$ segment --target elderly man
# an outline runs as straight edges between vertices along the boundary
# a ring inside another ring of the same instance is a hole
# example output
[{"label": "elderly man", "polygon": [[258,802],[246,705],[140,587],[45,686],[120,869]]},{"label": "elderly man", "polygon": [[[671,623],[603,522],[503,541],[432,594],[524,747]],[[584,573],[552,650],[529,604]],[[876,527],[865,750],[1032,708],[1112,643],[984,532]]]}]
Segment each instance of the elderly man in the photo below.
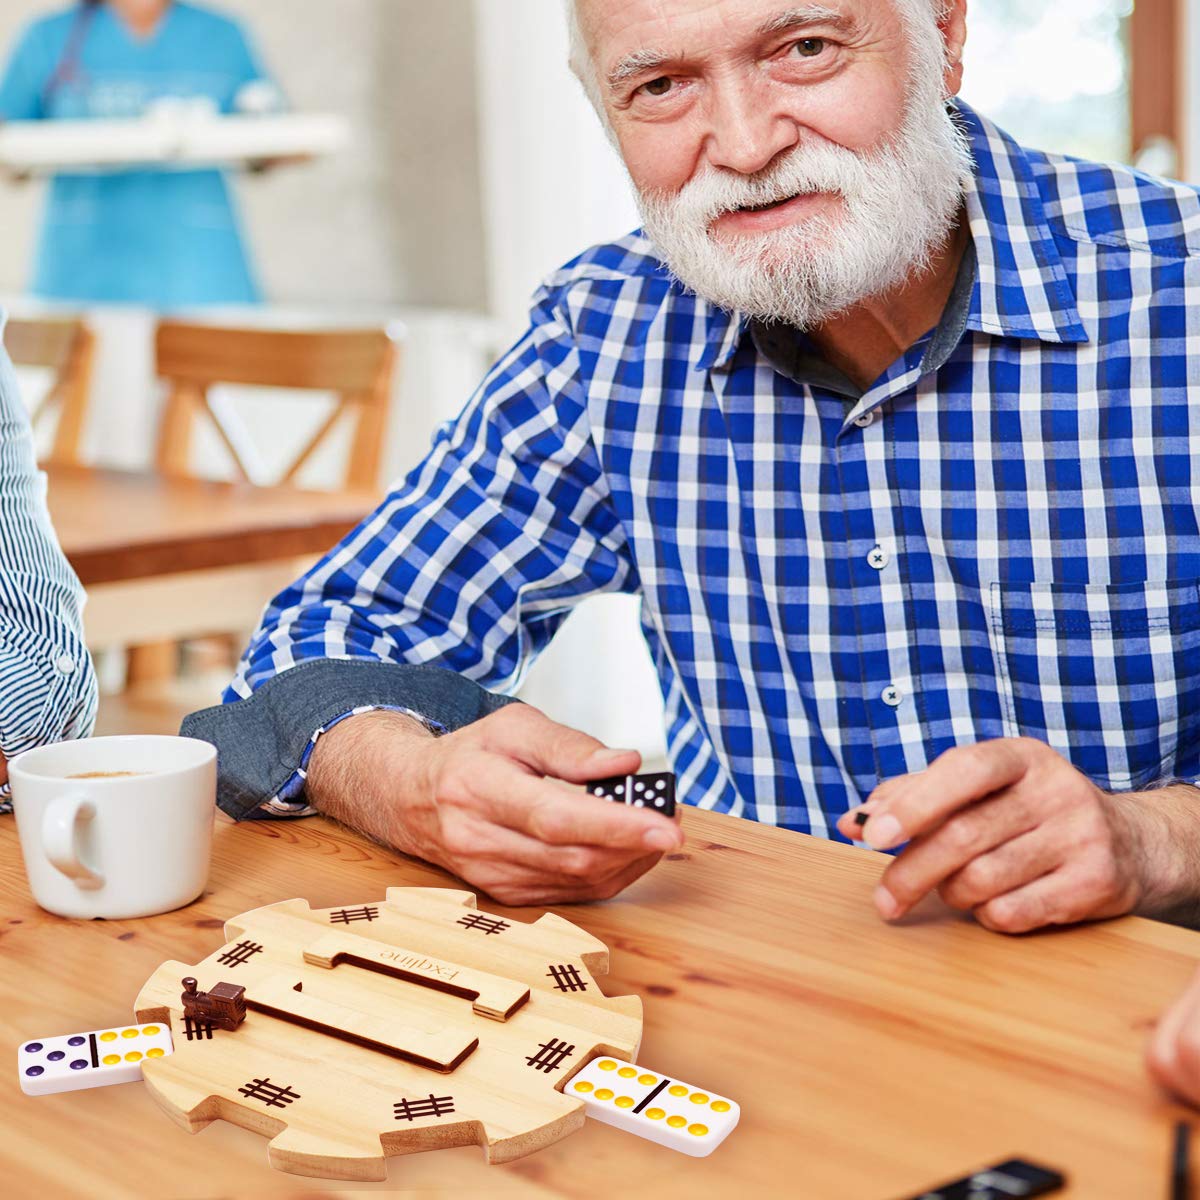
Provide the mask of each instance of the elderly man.
[{"label": "elderly man", "polygon": [[1182,918],[1200,910],[1200,794],[1183,780],[1200,778],[1200,532],[1195,501],[1200,429],[1188,382],[1199,377],[1198,196],[1183,186],[1026,150],[958,101],[966,0],[579,0],[574,9],[578,69],[627,166],[644,210],[645,230],[588,252],[549,278],[535,299],[530,327],[422,464],[359,529],[270,606],[223,707],[189,722],[223,747],[222,804],[237,816],[324,811],[400,849],[443,865],[505,902],[526,904],[612,896],[680,842],[676,826],[656,814],[607,806],[566,785],[637,769],[637,762],[504,697],[577,600],[599,592],[636,592],[666,701],[671,761],[689,802],[821,835],[863,836],[878,849],[905,847],[884,872],[875,903],[892,920],[933,890],[992,929],[1012,932],[1132,911]]}]

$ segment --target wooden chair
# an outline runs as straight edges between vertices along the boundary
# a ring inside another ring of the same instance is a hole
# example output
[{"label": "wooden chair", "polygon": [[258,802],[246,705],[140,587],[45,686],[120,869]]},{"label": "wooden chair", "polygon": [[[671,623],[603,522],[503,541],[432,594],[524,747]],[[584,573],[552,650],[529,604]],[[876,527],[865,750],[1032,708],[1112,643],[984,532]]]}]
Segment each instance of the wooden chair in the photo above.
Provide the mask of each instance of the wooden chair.
[{"label": "wooden chair", "polygon": [[[341,483],[347,489],[375,490],[378,486],[387,415],[398,361],[398,347],[391,333],[384,328],[312,332],[224,327],[170,320],[159,323],[156,335],[156,370],[169,387],[158,433],[156,467],[167,476],[195,478],[192,452],[195,433],[202,423],[211,424],[227,452],[237,474],[245,482],[264,484],[245,460],[250,456],[249,436],[236,417],[213,406],[211,388],[228,385],[333,393],[337,400],[332,410],[283,471],[277,483],[290,485],[343,420],[355,423]],[[161,681],[175,674],[179,648],[169,642],[129,648],[126,683],[141,684]],[[234,644],[227,638],[221,654]]]},{"label": "wooden chair", "polygon": [[85,322],[78,319],[10,319],[4,329],[4,344],[13,362],[19,366],[54,371],[54,382],[31,413],[31,422],[36,430],[56,410],[58,415],[51,447],[44,461],[58,465],[77,465],[80,461],[80,449],[88,407],[95,352],[95,335]]},{"label": "wooden chair", "polygon": [[209,421],[222,441],[240,478],[255,483],[245,459],[246,434],[212,406],[210,388],[222,384],[335,393],[336,405],[284,471],[279,483],[292,483],[342,420],[356,423],[342,482],[346,488],[377,488],[387,413],[398,359],[397,344],[386,329],[304,332],[217,327],[166,320],[159,325],[156,337],[157,373],[170,386],[159,431],[157,468],[171,476],[192,476],[191,454],[194,431],[200,421]]}]

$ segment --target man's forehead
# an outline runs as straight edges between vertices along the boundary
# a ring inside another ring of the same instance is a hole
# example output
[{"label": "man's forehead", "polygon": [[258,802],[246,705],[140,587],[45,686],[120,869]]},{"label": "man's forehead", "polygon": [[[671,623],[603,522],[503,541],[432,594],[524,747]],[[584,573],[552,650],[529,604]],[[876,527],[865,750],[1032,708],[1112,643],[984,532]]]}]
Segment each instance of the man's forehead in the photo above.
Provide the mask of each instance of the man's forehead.
[{"label": "man's forehead", "polygon": [[649,40],[685,36],[689,33],[729,30],[730,35],[798,23],[806,17],[816,20],[822,16],[849,23],[880,14],[879,10],[894,11],[897,0],[730,0],[577,0],[581,24],[593,51],[601,57],[640,48]]}]

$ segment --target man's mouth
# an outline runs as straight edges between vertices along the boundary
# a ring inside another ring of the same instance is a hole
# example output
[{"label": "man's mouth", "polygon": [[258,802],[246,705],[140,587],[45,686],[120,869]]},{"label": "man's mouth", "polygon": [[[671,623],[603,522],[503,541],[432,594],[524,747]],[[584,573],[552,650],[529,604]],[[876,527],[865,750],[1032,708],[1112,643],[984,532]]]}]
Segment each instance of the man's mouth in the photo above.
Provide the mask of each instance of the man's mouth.
[{"label": "man's mouth", "polygon": [[799,193],[764,204],[758,205],[748,205],[742,206],[735,210],[736,212],[752,213],[765,212],[782,206],[789,203],[798,197]]},{"label": "man's mouth", "polygon": [[788,228],[800,228],[804,222],[830,212],[837,198],[835,193],[803,191],[763,204],[752,204],[726,210],[709,224],[709,232],[717,236],[744,237],[755,237]]}]

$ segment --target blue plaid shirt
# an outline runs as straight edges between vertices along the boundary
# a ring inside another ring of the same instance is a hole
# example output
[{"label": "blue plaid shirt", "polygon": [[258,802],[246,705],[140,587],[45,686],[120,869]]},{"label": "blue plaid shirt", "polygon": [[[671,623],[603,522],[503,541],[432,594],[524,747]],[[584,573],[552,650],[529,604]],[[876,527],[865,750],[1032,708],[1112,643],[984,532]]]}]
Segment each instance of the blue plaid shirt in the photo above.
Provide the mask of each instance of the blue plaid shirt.
[{"label": "blue plaid shirt", "polygon": [[270,605],[226,699],[244,697],[268,678],[310,657],[361,657],[441,666],[509,692],[579,599],[601,592],[635,592],[666,703],[670,760],[688,802],[822,835],[884,779],[921,769],[952,745],[1023,734],[1048,742],[1103,787],[1128,791],[1167,777],[1200,777],[1200,201],[1195,190],[1114,167],[1027,151],[963,104],[977,169],[965,200],[976,270],[964,316],[933,363],[928,352],[946,324],[914,345],[856,400],[787,376],[766,357],[747,323],[674,285],[643,235],[593,249],[551,277],[536,296],[529,331],[497,365],[456,423],[439,431],[429,456],[354,533]]}]

